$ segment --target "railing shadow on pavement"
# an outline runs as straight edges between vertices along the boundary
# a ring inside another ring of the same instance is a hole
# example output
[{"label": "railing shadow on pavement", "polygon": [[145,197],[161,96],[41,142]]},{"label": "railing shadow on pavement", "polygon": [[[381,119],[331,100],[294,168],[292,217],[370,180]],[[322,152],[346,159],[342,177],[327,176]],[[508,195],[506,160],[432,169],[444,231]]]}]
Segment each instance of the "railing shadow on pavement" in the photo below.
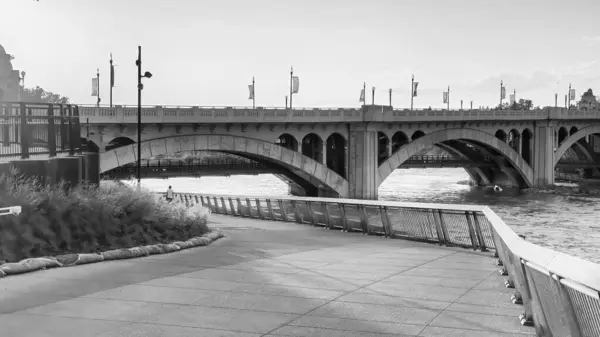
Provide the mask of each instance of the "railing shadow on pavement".
[{"label": "railing shadow on pavement", "polygon": [[511,299],[514,303],[523,305],[523,313],[519,318],[522,325],[534,325],[537,336],[569,336],[600,337],[600,265],[527,242],[506,225],[492,210],[485,206],[413,203],[363,200],[319,198],[247,196],[190,194],[176,194],[180,202],[188,204],[201,204],[210,208],[213,213],[267,220],[294,222],[350,232],[435,243],[442,245],[463,247],[483,251],[493,251],[502,275],[507,276],[505,286],[516,290]]}]

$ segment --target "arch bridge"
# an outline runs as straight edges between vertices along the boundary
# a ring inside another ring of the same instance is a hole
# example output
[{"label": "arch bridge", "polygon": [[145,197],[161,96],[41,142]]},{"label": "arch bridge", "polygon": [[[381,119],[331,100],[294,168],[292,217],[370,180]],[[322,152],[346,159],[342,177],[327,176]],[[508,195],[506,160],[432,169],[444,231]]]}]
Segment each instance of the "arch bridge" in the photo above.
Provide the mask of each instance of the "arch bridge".
[{"label": "arch bridge", "polygon": [[[253,167],[246,166],[248,173],[268,170],[289,183],[294,194],[303,195],[376,199],[378,188],[394,170],[416,164],[414,159],[431,153],[432,148],[436,148],[455,165],[464,167],[474,184],[511,186],[521,188],[540,187],[554,183],[554,168],[579,165],[589,171],[597,171],[600,133],[600,114],[596,111],[579,111],[554,108],[534,111],[424,110],[396,110],[387,106],[364,106],[360,109],[336,109],[286,110],[215,108],[204,110],[197,108],[186,109],[146,108],[142,128],[142,160],[202,151],[222,153],[255,163]],[[81,107],[82,135],[90,146],[100,152],[101,172],[108,172],[135,162],[137,129],[134,119],[122,109],[94,108]],[[442,164],[430,162],[419,167],[434,167]]]}]

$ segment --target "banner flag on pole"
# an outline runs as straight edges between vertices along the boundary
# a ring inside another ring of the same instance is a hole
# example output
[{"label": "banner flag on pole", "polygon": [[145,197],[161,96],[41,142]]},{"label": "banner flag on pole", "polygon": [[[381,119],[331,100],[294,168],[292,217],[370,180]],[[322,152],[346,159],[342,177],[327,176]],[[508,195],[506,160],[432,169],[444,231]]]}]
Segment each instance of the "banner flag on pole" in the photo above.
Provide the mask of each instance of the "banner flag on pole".
[{"label": "banner flag on pole", "polygon": [[292,94],[294,94],[298,93],[299,89],[299,80],[298,76],[293,76],[292,79]]},{"label": "banner flag on pole", "polygon": [[575,100],[575,94],[576,96],[575,89],[570,89],[570,100],[573,100],[571,101]]},{"label": "banner flag on pole", "polygon": [[510,104],[515,104],[516,98],[516,96],[515,98],[516,94],[510,94]]},{"label": "banner flag on pole", "polygon": [[419,82],[413,82],[412,95],[412,97],[417,97],[417,90]]},{"label": "banner flag on pole", "polygon": [[443,92],[443,103],[446,103],[444,104],[448,103],[448,94],[450,93],[446,92]]},{"label": "banner flag on pole", "polygon": [[505,87],[501,87],[501,99],[506,99],[506,89]]},{"label": "banner flag on pole", "polygon": [[98,96],[98,87],[99,83],[98,82],[98,78],[92,78],[92,92],[91,96]]},{"label": "banner flag on pole", "polygon": [[365,89],[363,89],[365,88],[361,89],[360,98],[359,97],[359,102],[365,102]]},{"label": "banner flag on pole", "polygon": [[249,91],[249,99],[253,99],[254,97],[254,85],[250,84],[252,85],[248,85]]}]

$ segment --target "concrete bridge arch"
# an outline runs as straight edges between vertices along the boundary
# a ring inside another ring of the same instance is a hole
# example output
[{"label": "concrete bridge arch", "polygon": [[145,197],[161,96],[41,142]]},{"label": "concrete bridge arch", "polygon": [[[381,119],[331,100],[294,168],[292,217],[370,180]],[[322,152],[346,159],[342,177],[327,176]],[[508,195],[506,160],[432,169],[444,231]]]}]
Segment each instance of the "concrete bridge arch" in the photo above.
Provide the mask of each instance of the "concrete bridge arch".
[{"label": "concrete bridge arch", "polygon": [[[246,137],[226,135],[195,135],[181,135],[142,141],[141,145],[142,159],[149,158],[160,155],[165,155],[191,151],[214,151],[233,154],[259,161],[265,161],[286,169],[286,176],[296,182],[301,181],[314,187],[314,196],[331,196],[348,197],[348,182],[340,175],[326,166],[300,153],[269,142]],[[136,161],[137,144],[129,144],[104,152],[100,154],[100,173],[104,172]]]},{"label": "concrete bridge arch", "polygon": [[[412,156],[427,148],[441,143],[450,146],[447,141],[460,141],[484,149],[491,154],[498,153],[500,158],[495,160],[499,165],[499,169],[503,171],[507,176],[509,180],[519,182],[519,187],[524,188],[532,187],[534,176],[533,170],[521,156],[505,142],[499,139],[494,135],[479,130],[462,128],[463,129],[450,129],[438,131],[420,136],[400,148],[389,158],[378,167],[378,186],[398,167]],[[509,165],[504,165],[503,161],[507,161]],[[460,151],[463,149],[456,149]]]},{"label": "concrete bridge arch", "polygon": [[[596,134],[600,134],[600,125],[594,125],[592,126],[584,127],[569,135],[561,142],[559,146],[556,150],[554,154],[554,167],[555,167],[568,150],[574,145],[576,145],[580,140],[589,135]],[[589,160],[593,162],[594,155],[592,149],[591,153],[585,149],[583,149],[585,153]],[[574,128],[571,129],[574,131]]]}]

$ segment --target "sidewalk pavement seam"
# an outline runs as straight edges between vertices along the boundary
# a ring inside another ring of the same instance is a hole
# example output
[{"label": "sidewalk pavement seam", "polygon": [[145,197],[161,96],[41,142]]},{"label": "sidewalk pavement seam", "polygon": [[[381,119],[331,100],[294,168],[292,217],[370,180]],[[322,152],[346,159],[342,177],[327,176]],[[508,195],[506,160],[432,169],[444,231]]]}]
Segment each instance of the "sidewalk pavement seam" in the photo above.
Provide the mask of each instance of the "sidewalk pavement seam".
[{"label": "sidewalk pavement seam", "polygon": [[[335,298],[330,300],[323,304],[299,316],[276,328],[261,336],[262,337],[268,336],[268,335],[281,328],[288,325],[293,322],[301,318],[306,316],[320,308],[321,308],[328,304],[337,300],[342,297],[350,294],[358,290],[364,289],[364,288],[392,277],[400,274],[404,272],[418,267],[431,262],[441,259],[441,258],[456,254],[456,251],[454,253],[435,258],[436,259],[429,260],[423,263],[397,273],[388,276],[371,283],[365,285],[351,291],[349,291]],[[444,310],[442,309],[440,312]]]}]

